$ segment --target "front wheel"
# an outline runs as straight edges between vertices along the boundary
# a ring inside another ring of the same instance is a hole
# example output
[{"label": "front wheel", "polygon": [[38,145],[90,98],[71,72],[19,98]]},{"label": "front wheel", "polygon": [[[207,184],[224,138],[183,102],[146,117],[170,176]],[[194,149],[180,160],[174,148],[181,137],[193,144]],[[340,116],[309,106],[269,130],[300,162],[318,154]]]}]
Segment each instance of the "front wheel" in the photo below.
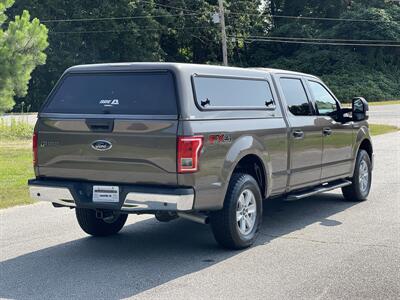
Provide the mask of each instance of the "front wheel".
[{"label": "front wheel", "polygon": [[372,169],[371,160],[368,154],[365,150],[359,150],[356,161],[354,175],[352,179],[352,184],[348,186],[342,188],[342,192],[344,197],[346,201],[362,201],[366,200],[369,194],[371,186],[372,178]]},{"label": "front wheel", "polygon": [[76,208],[76,217],[79,224],[83,231],[91,235],[96,236],[105,236],[112,235],[117,233],[121,230],[125,223],[127,219],[128,214],[121,214],[117,215],[110,219],[105,220],[97,218],[95,210],[79,208]]},{"label": "front wheel", "polygon": [[262,217],[262,199],[259,187],[256,180],[251,175],[239,173],[234,173],[231,179],[225,199],[223,209],[212,213],[210,221],[215,238],[219,244],[226,248],[233,249],[242,249],[251,246],[256,239],[261,225]]}]

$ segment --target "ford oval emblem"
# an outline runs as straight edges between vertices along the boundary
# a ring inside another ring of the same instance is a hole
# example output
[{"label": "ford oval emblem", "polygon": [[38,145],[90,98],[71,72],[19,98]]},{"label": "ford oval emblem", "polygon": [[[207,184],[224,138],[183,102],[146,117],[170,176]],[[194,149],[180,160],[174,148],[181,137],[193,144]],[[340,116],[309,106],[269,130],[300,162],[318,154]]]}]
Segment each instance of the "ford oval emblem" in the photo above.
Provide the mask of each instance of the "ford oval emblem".
[{"label": "ford oval emblem", "polygon": [[112,146],[111,142],[104,140],[97,140],[93,142],[92,145],[91,145],[94,150],[101,151],[106,151],[111,149],[112,147]]}]

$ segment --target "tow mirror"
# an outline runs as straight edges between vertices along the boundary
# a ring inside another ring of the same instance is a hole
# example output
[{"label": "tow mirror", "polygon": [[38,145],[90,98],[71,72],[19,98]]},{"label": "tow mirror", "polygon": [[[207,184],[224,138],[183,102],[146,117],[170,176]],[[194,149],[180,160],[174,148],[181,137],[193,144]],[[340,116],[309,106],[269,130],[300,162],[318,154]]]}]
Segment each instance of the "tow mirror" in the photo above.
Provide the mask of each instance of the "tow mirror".
[{"label": "tow mirror", "polygon": [[367,113],[369,109],[368,103],[364,98],[360,97],[355,97],[357,98],[353,98],[352,103],[352,115],[353,121],[361,121],[369,119]]}]

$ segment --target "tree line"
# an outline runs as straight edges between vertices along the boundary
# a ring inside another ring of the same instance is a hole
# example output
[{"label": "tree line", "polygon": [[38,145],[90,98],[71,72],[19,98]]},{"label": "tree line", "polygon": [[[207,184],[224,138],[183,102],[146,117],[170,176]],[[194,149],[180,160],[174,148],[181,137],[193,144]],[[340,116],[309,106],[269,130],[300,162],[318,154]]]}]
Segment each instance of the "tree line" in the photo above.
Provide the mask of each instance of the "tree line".
[{"label": "tree line", "polygon": [[[86,1],[68,0],[10,0],[0,0],[0,111],[11,109],[37,111],[64,70],[71,65],[108,62],[158,61],[217,64],[221,64],[221,34],[219,25],[215,19],[218,8],[218,0],[121,0],[117,1],[97,0]],[[227,30],[229,64],[233,66],[252,67],[271,67],[294,70],[314,74],[323,78],[341,101],[348,101],[355,96],[364,96],[369,100],[400,99],[400,4],[395,0],[284,0],[256,1],[224,0]],[[22,46],[24,50],[20,54],[16,49]],[[11,38],[13,30],[15,37]]]}]

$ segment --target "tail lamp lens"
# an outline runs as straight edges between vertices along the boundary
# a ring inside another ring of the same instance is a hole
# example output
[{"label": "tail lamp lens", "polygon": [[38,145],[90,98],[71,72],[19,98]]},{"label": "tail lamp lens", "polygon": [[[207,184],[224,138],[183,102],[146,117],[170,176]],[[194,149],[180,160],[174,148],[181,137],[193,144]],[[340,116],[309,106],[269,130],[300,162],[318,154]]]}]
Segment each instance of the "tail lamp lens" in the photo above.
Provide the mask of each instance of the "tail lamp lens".
[{"label": "tail lamp lens", "polygon": [[186,173],[195,172],[199,170],[199,157],[201,149],[203,145],[203,136],[193,136],[189,137],[178,137],[178,153],[177,157],[178,173]]},{"label": "tail lamp lens", "polygon": [[38,136],[36,132],[33,133],[32,142],[33,158],[33,165],[36,166],[38,162]]}]

